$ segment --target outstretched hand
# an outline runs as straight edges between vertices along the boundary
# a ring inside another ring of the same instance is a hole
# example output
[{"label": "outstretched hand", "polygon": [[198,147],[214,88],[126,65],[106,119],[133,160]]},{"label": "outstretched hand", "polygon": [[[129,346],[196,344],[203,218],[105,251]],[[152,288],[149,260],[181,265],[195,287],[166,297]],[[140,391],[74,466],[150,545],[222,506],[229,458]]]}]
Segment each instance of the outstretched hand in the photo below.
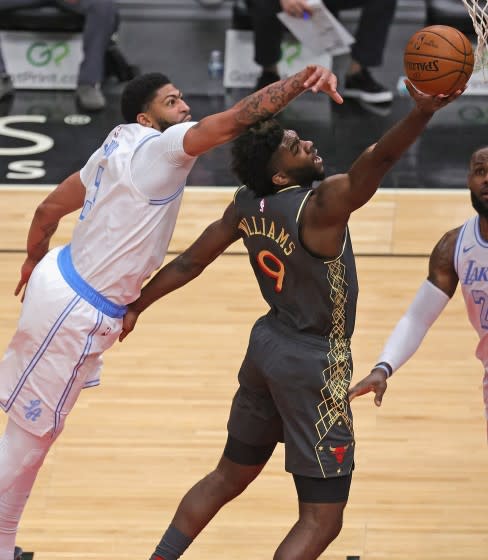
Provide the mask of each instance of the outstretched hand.
[{"label": "outstretched hand", "polygon": [[374,401],[377,407],[381,406],[383,396],[387,388],[386,375],[385,370],[379,368],[371,370],[371,373],[364,378],[348,391],[349,402],[355,398],[370,392],[374,392],[375,396]]},{"label": "outstretched hand", "polygon": [[128,310],[123,319],[122,331],[119,336],[119,342],[122,342],[134,328],[137,321],[140,313],[131,309],[129,304]]},{"label": "outstretched hand", "polygon": [[441,94],[435,96],[426,94],[416,89],[410,80],[406,79],[404,82],[410,95],[414,100],[419,109],[427,113],[433,113],[442,108],[456,99],[465,91],[466,87],[458,90],[449,95]]},{"label": "outstretched hand", "polygon": [[317,65],[312,74],[308,77],[304,83],[304,87],[311,89],[312,92],[317,93],[321,91],[327,94],[334,101],[339,104],[343,104],[343,98],[337,91],[337,76],[327,68]]}]

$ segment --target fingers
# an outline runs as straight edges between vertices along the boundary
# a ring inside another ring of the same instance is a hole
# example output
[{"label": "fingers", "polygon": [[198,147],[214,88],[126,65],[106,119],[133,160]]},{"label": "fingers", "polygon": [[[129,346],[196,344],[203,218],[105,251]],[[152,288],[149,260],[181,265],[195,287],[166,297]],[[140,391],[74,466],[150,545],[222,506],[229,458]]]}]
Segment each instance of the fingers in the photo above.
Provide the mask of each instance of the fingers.
[{"label": "fingers", "polygon": [[415,87],[410,80],[406,79],[405,78],[404,82],[407,89],[411,96],[415,97],[416,96],[426,96],[426,95]]},{"label": "fingers", "polygon": [[124,325],[123,324],[122,329],[119,335],[119,342],[122,342],[132,331],[134,327],[133,325]]},{"label": "fingers", "polygon": [[375,387],[374,385],[369,384],[365,385],[361,385],[359,382],[357,385],[348,391],[348,398],[350,402],[357,397],[361,396],[370,392],[375,392],[374,402],[377,407],[381,406],[384,393],[386,388]]},{"label": "fingers", "polygon": [[343,104],[344,101],[341,95],[336,91],[331,91],[329,94],[332,100],[339,104]]},{"label": "fingers", "polygon": [[302,0],[299,0],[294,2],[290,2],[283,5],[283,9],[290,15],[294,17],[305,17],[305,14],[311,15],[311,9],[307,2]]},{"label": "fingers", "polygon": [[414,87],[412,83],[407,79],[406,80],[405,78],[404,83],[408,91],[411,95],[415,92],[417,91]]},{"label": "fingers", "polygon": [[459,97],[465,90],[467,86],[448,94],[429,95],[417,89],[409,79],[405,79],[404,82],[407,89],[412,98],[417,102],[417,104],[421,103],[423,107],[431,109],[435,111],[445,106]]},{"label": "fingers", "polygon": [[375,390],[375,396],[374,401],[376,406],[379,407],[381,406],[384,393],[385,393],[386,387],[386,386],[382,387],[377,387]]},{"label": "fingers", "polygon": [[315,93],[323,89],[325,92],[329,92],[334,93],[337,89],[337,78],[335,74],[328,72],[330,73],[325,73],[320,76],[317,81],[312,88],[312,91]]},{"label": "fingers", "polygon": [[[18,283],[13,295],[18,296],[22,291],[20,301],[22,302],[24,301],[25,293],[25,288],[27,283],[25,279],[21,278]],[[23,292],[22,292],[23,287],[24,288]]]},{"label": "fingers", "polygon": [[365,384],[360,382],[357,384],[351,389],[348,392],[349,401],[351,401],[355,398],[359,396],[363,395],[373,390],[372,386],[368,384]]},{"label": "fingers", "polygon": [[319,66],[314,68],[314,70],[312,74],[305,80],[304,84],[303,84],[305,88],[309,88],[313,86],[319,79],[324,73],[325,69]]},{"label": "fingers", "polygon": [[15,289],[14,294],[16,296],[18,296],[24,284],[24,282],[22,278],[18,283]]},{"label": "fingers", "polygon": [[317,93],[320,91],[327,93],[336,103],[341,104],[343,103],[343,98],[337,91],[337,76],[333,73],[326,69],[318,67],[308,79],[304,83],[304,87],[310,88],[313,93]]},{"label": "fingers", "polygon": [[348,398],[349,402],[350,402],[356,398],[358,396],[359,396],[357,392],[353,389],[352,389],[348,391]]},{"label": "fingers", "polygon": [[462,87],[464,88],[455,91],[448,96],[447,97],[448,102],[450,102],[456,99],[461,96],[464,92],[466,90],[467,86]]},{"label": "fingers", "polygon": [[138,315],[129,309],[123,319],[122,324],[122,329],[119,335],[119,342],[121,342],[133,331],[137,321]]},{"label": "fingers", "polygon": [[383,396],[387,388],[387,384],[385,378],[385,374],[383,371],[373,370],[367,377],[360,381],[348,391],[349,403],[355,398],[370,392],[375,392],[374,402],[377,407],[381,406]]}]

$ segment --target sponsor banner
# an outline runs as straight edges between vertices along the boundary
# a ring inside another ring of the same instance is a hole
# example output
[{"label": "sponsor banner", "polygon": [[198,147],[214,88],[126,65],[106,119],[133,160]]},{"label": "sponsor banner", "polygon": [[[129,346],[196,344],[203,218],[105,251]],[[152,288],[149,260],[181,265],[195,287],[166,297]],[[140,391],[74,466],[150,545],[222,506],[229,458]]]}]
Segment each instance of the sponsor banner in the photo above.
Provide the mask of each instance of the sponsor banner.
[{"label": "sponsor banner", "polygon": [[79,66],[82,59],[82,37],[80,33],[43,33],[16,31],[5,31],[0,33],[1,44],[7,72],[12,76],[13,84],[16,89],[50,89],[71,90],[76,89]]},{"label": "sponsor banner", "polygon": [[[120,106],[120,95],[118,91],[107,92],[107,106],[104,111],[88,114],[80,113],[72,91],[24,90],[18,92],[11,98],[0,103],[0,188],[7,186],[33,187],[57,184],[72,173],[82,168],[91,155],[104,141],[108,133],[121,122]],[[223,186],[236,185],[236,179],[230,169],[230,143],[199,157],[188,180],[189,185],[202,185]],[[196,120],[209,113],[209,102],[207,96],[186,96]],[[223,97],[216,108],[220,111],[225,109]]]},{"label": "sponsor banner", "polygon": [[[261,72],[261,67],[254,62],[254,56],[253,35],[252,31],[247,31],[228,29],[226,33],[224,79],[224,88],[253,88]],[[279,74],[283,78],[302,70],[307,64],[318,64],[331,69],[332,56],[328,53],[315,54],[309,49],[300,43],[296,42],[282,41],[282,56],[278,64]]]}]

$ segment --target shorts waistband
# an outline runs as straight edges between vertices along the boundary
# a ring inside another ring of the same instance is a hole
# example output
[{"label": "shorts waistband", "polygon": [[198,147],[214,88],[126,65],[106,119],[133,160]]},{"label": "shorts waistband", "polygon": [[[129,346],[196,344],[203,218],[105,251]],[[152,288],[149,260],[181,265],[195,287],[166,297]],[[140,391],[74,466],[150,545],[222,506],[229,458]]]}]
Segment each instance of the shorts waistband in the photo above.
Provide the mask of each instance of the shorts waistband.
[{"label": "shorts waistband", "polygon": [[73,266],[69,244],[62,248],[57,257],[58,266],[64,279],[71,288],[79,295],[94,307],[106,315],[115,318],[122,318],[125,314],[128,306],[115,304],[98,292],[81,277]]},{"label": "shorts waistband", "polygon": [[[333,337],[321,336],[316,334],[299,331],[287,325],[275,317],[271,312],[261,317],[261,320],[265,321],[273,328],[282,334],[291,338],[296,341],[316,347],[321,348],[325,346],[330,346],[334,340],[338,340]],[[349,347],[351,342],[350,338],[345,337],[340,339],[343,342]]]}]

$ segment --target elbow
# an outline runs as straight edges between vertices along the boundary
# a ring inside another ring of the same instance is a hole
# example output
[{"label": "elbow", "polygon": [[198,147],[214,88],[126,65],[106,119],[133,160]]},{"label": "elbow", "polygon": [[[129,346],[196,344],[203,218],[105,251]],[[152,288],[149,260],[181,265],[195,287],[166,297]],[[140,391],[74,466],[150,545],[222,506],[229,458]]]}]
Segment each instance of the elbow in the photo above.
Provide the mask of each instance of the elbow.
[{"label": "elbow", "polygon": [[34,221],[41,227],[47,231],[55,231],[59,222],[60,217],[56,214],[55,210],[52,205],[45,201],[42,201],[37,207],[34,213]]},{"label": "elbow", "polygon": [[34,218],[39,221],[45,221],[49,213],[48,210],[48,204],[45,203],[47,202],[41,202],[37,207],[34,213]]}]

